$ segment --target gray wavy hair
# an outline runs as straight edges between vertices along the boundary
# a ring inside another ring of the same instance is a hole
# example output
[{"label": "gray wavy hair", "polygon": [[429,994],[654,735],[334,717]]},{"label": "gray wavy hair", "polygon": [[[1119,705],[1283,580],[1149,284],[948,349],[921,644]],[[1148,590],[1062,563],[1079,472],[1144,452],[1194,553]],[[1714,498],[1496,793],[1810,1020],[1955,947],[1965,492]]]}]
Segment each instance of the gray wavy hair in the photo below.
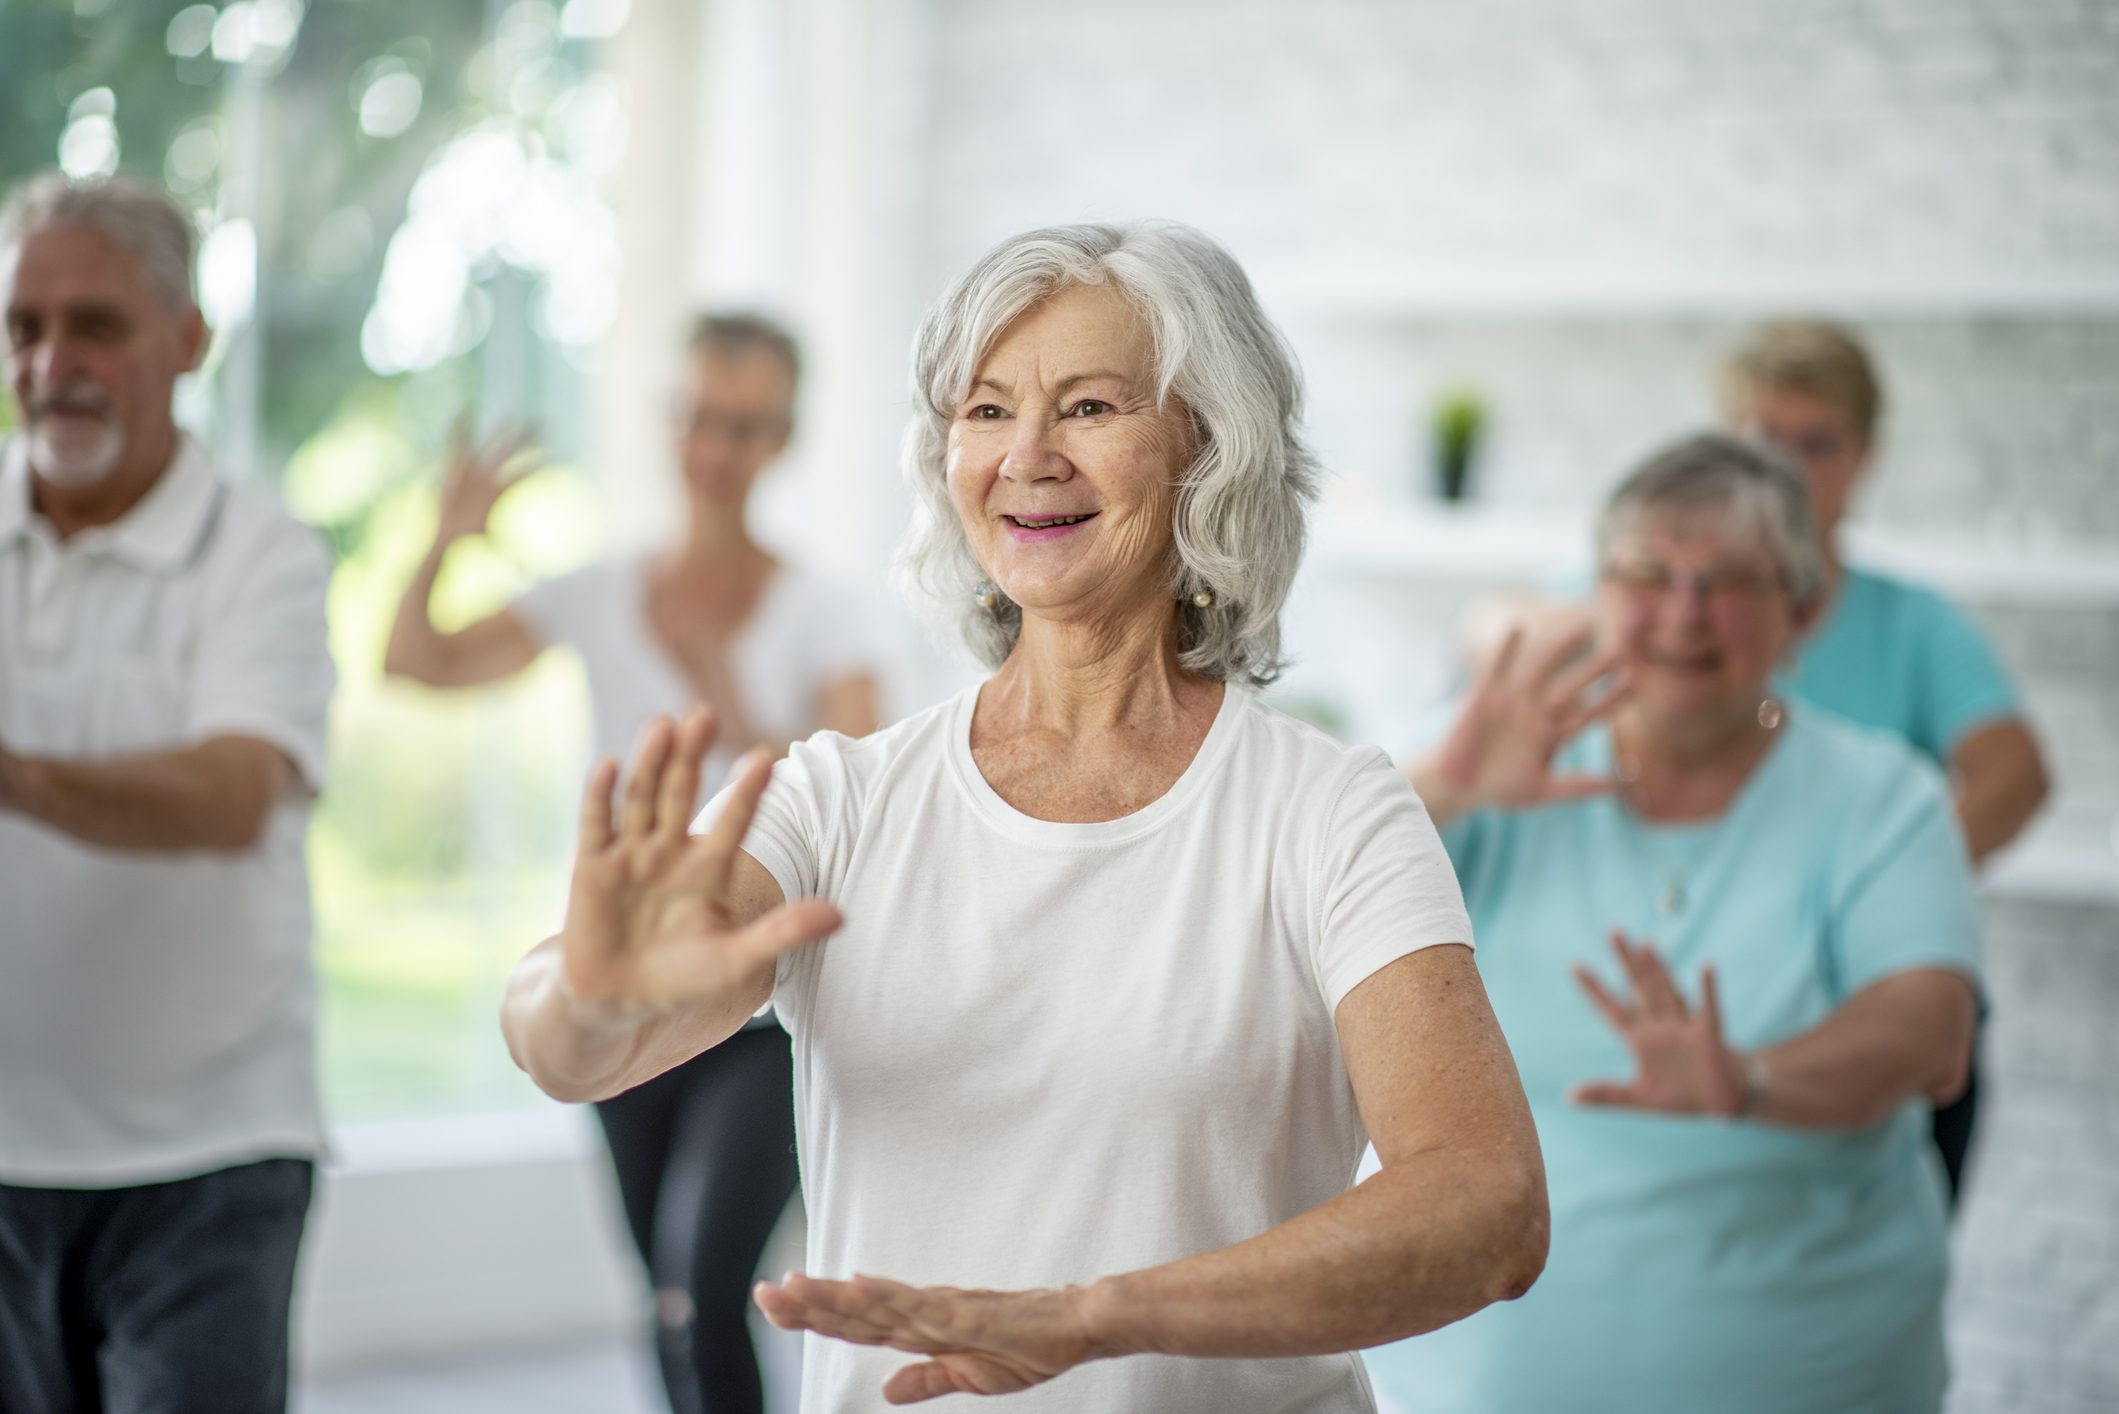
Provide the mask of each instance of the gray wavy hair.
[{"label": "gray wavy hair", "polygon": [[1711,516],[1753,528],[1774,562],[1791,599],[1800,608],[1813,604],[1826,590],[1826,567],[1817,535],[1806,481],[1782,453],[1766,444],[1726,433],[1708,432],[1687,437],[1652,454],[1611,493],[1598,519],[1595,540],[1600,565],[1615,541],[1646,521],[1669,517]]},{"label": "gray wavy hair", "polygon": [[[898,557],[900,585],[938,621],[956,624],[980,661],[994,669],[1009,655],[1021,631],[1021,608],[996,591],[990,610],[976,600],[985,580],[948,494],[946,467],[948,427],[981,362],[1009,323],[1069,285],[1112,285],[1130,301],[1153,335],[1158,405],[1175,396],[1189,413],[1198,433],[1198,454],[1178,479],[1167,587],[1178,610],[1181,665],[1214,680],[1269,684],[1283,668],[1278,617],[1306,544],[1305,503],[1317,494],[1318,465],[1299,432],[1302,390],[1298,365],[1286,340],[1266,317],[1234,257],[1204,233],[1179,223],[1156,221],[1128,225],[1080,224],[1029,231],[1001,243],[979,260],[930,310],[914,342],[914,410],[903,442],[902,472],[915,494],[915,520]],[[1212,604],[1201,609],[1190,596],[1211,589]]]},{"label": "gray wavy hair", "polygon": [[163,190],[127,176],[78,180],[56,170],[31,176],[12,189],[0,205],[0,269],[11,284],[13,259],[32,235],[57,226],[85,226],[101,233],[134,256],[148,285],[168,307],[182,314],[196,306],[192,276],[197,237],[188,219]]}]

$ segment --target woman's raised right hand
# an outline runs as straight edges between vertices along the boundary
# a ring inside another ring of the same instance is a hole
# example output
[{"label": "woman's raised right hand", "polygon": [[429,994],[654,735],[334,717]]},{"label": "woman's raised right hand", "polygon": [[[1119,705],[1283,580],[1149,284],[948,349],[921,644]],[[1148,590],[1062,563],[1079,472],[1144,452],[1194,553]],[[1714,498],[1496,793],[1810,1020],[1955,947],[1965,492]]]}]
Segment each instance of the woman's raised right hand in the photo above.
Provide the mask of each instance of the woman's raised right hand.
[{"label": "woman's raised right hand", "polygon": [[768,986],[775,958],[826,937],[841,924],[838,909],[816,900],[785,904],[752,918],[734,886],[739,851],[771,773],[770,755],[754,751],[739,763],[723,813],[703,836],[689,833],[705,757],[716,729],[710,713],[695,710],[679,723],[657,717],[643,732],[622,797],[614,810],[617,764],[606,757],[591,774],[583,798],[580,835],[561,944],[564,979],[574,996],[616,1016],[640,1017],[698,1005],[748,1000]]},{"label": "woman's raised right hand", "polygon": [[[1610,793],[1615,784],[1608,775],[1554,773],[1551,763],[1562,746],[1595,719],[1608,713],[1628,689],[1614,652],[1589,652],[1590,631],[1587,625],[1547,638],[1527,661],[1520,662],[1527,631],[1520,624],[1512,628],[1478,674],[1446,737],[1419,769],[1419,777],[1448,800],[1452,815],[1483,808],[1523,809]],[[1611,680],[1601,693],[1591,690],[1608,675]]]},{"label": "woman's raised right hand", "polygon": [[482,443],[473,443],[466,426],[459,424],[451,436],[450,466],[441,490],[436,533],[437,545],[447,545],[462,537],[484,533],[495,502],[542,461],[518,469],[511,475],[503,475],[506,468],[530,447],[533,435],[527,427],[514,427]]}]

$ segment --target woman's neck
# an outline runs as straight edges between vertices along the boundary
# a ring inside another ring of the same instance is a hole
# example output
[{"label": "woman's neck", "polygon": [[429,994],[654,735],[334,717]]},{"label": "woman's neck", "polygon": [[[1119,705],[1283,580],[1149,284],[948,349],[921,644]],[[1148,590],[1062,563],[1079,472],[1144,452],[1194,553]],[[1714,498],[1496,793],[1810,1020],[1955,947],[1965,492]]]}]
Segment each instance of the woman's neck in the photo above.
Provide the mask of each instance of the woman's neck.
[{"label": "woman's neck", "polygon": [[1054,621],[1026,613],[1016,646],[983,693],[987,709],[1000,721],[1076,739],[1114,731],[1158,733],[1205,715],[1209,720],[1220,699],[1220,684],[1184,669],[1178,661],[1178,624],[1174,607],[1121,620]]},{"label": "woman's neck", "polygon": [[1612,727],[1615,771],[1627,800],[1637,813],[1656,819],[1697,819],[1719,814],[1732,801],[1772,743],[1782,719],[1778,713],[1770,718],[1756,708],[1690,715],[1680,718],[1653,717],[1637,708],[1615,715]]}]

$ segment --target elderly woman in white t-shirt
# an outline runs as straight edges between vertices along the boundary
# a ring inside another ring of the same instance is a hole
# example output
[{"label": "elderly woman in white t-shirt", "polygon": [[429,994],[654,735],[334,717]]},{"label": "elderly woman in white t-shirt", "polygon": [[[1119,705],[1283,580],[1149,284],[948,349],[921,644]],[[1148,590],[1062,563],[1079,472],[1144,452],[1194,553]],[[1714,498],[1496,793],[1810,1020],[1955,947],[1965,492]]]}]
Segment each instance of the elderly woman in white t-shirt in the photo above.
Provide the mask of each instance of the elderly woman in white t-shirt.
[{"label": "elderly woman in white t-shirt", "polygon": [[[1154,225],[1061,227],[1016,237],[987,254],[933,309],[919,337],[906,467],[925,515],[908,552],[912,582],[958,606],[993,676],[958,697],[866,739],[813,736],[777,767],[755,754],[691,835],[692,793],[715,727],[703,713],[646,733],[619,799],[614,761],[591,775],[566,927],[515,969],[502,1019],[514,1055],[545,1089],[566,1099],[610,1096],[720,1042],[770,1000],[794,1037],[798,1132],[810,1221],[808,1273],[759,1287],[756,1301],[776,1324],[815,1333],[805,1360],[804,1410],[864,1410],[956,1392],[1015,1395],[1018,1410],[1355,1411],[1374,1408],[1355,1349],[1429,1330],[1526,1290],[1543,1266],[1547,1218],[1542,1169],[1524,1098],[1480,983],[1458,887],[1419,800],[1378,749],[1346,747],[1258,702],[1278,665],[1277,613],[1299,560],[1314,466],[1297,437],[1298,377],[1232,258],[1197,231]],[[1374,1140],[1382,1171],[1348,1191],[1365,1140]]]}]

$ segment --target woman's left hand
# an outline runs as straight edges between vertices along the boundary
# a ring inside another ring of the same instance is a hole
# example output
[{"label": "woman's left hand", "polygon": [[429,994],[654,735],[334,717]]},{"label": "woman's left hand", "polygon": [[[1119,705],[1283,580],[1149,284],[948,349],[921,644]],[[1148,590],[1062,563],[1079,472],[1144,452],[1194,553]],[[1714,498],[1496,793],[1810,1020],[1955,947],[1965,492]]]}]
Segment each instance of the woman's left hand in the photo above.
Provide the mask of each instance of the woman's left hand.
[{"label": "woman's left hand", "polygon": [[930,1358],[898,1369],[882,1386],[889,1403],[908,1404],[954,1393],[993,1395],[1013,1393],[1045,1382],[1096,1356],[1082,1309],[1083,1287],[1007,1292],[912,1286],[864,1275],[842,1282],[796,1274],[775,1283],[760,1282],[753,1293],[757,1304],[772,1323],[784,1329],[810,1331],[860,1344],[885,1346]]},{"label": "woman's left hand", "polygon": [[1623,931],[1613,930],[1612,945],[1631,982],[1633,1000],[1615,998],[1586,967],[1575,967],[1576,980],[1635,1056],[1638,1073],[1632,1081],[1592,1081],[1575,1086],[1570,1098],[1585,1106],[1630,1108],[1668,1113],[1736,1117],[1745,1109],[1748,1083],[1743,1060],[1723,1039],[1714,969],[1703,969],[1699,1007],[1690,1007],[1651,943],[1631,944]]}]

